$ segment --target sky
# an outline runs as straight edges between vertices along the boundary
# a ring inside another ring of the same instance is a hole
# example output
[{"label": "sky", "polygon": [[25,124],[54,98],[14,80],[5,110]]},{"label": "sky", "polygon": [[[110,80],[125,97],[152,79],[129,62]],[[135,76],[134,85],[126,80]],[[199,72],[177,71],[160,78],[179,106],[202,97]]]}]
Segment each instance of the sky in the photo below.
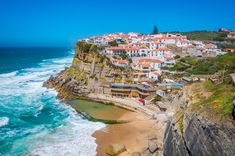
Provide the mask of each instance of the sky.
[{"label": "sky", "polygon": [[101,35],[106,33],[123,32],[131,32],[150,33],[152,30],[154,25],[157,25],[160,32],[173,31],[213,30],[216,30],[221,27],[231,29],[235,29],[235,0],[0,0],[0,46],[15,46],[73,46],[78,39],[96,35]]}]

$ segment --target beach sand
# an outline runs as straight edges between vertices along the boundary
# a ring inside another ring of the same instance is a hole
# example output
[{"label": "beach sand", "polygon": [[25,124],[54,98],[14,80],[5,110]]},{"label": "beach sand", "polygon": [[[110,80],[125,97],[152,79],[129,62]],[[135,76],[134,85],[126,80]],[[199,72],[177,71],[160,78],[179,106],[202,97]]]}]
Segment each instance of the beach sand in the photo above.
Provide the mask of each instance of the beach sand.
[{"label": "beach sand", "polygon": [[119,155],[122,156],[128,156],[132,154],[134,152],[140,152],[142,153],[148,146],[148,139],[152,137],[156,137],[158,140],[158,145],[161,149],[161,146],[163,138],[164,129],[162,125],[156,120],[149,119],[146,115],[136,112],[127,112],[118,118],[117,120],[125,120],[130,121],[130,122],[122,124],[115,124],[107,125],[107,127],[101,130],[95,132],[92,136],[96,138],[97,148],[97,156],[103,156],[107,155],[105,152],[107,147],[112,144],[124,144],[127,149],[127,151]]},{"label": "beach sand", "polygon": [[[157,144],[160,149],[158,153],[162,154],[162,145],[165,127],[162,121],[160,116],[157,117],[158,120],[152,118],[151,114],[153,111],[156,112],[155,108],[144,106],[132,101],[134,100],[126,99],[112,98],[107,101],[112,101],[115,105],[108,105],[97,102],[78,100],[73,101],[70,105],[78,111],[85,112],[91,116],[97,119],[122,121],[126,121],[124,123],[116,124],[109,124],[104,128],[95,132],[92,136],[96,138],[97,150],[97,156],[106,156],[106,150],[109,145],[116,144],[124,144],[127,150],[127,151],[120,154],[120,156],[130,156],[134,152],[138,152],[143,153],[148,147],[148,140],[151,138],[157,138]],[[124,108],[130,108],[134,107],[136,111],[131,111],[120,107],[124,105]],[[120,104],[123,102],[125,104]]]}]

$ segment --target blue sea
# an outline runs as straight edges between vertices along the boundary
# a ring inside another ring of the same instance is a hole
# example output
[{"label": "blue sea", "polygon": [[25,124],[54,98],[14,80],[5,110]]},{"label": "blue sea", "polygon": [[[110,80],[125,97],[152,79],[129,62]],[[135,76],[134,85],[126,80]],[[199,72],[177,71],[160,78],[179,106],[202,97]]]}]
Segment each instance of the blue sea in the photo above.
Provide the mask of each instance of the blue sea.
[{"label": "blue sea", "polygon": [[91,136],[95,131],[104,127],[104,124],[100,123],[91,122],[83,118],[74,110],[69,106],[56,99],[56,91],[42,87],[44,81],[48,79],[52,75],[54,75],[65,68],[71,65],[74,52],[72,50],[64,48],[0,48],[0,156],[20,156],[24,155],[67,156],[91,156],[96,154],[96,148],[95,139]]}]

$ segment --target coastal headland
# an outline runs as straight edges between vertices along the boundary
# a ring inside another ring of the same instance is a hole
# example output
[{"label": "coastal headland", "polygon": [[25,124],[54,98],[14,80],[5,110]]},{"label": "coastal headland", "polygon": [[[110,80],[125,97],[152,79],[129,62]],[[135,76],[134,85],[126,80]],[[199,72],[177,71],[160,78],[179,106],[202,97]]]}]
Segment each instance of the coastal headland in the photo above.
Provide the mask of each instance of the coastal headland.
[{"label": "coastal headland", "polygon": [[[187,40],[187,37],[177,34],[169,34],[141,35],[137,33],[121,34],[112,34],[101,37],[93,37],[77,42],[76,49],[72,65],[54,76],[44,83],[44,86],[55,89],[58,93],[58,97],[66,101],[79,112],[92,121],[99,121],[107,124],[106,128],[97,131],[92,135],[96,138],[97,148],[97,155],[132,155],[130,156],[139,155],[149,156],[156,155],[199,155],[234,155],[235,129],[234,119],[235,113],[234,104],[235,90],[234,85],[234,63],[235,55],[221,51],[215,44],[199,41],[193,41]],[[193,51],[192,47],[196,49],[198,45],[207,48],[202,55]],[[105,43],[112,37],[112,41]],[[208,53],[208,49],[214,49]],[[190,51],[185,52],[185,49]]]},{"label": "coastal headland", "polygon": [[[152,152],[162,153],[162,147],[165,125],[169,114],[162,113],[157,107],[145,106],[137,99],[127,98],[121,98],[112,96],[101,92],[105,92],[104,85],[109,79],[115,79],[115,74],[119,76],[121,72],[123,73],[128,72],[131,74],[132,70],[113,66],[108,58],[95,52],[94,53],[88,52],[85,56],[77,45],[76,53],[71,67],[61,72],[55,77],[51,77],[48,81],[44,83],[45,86],[56,89],[58,92],[58,97],[70,103],[73,99],[82,99],[92,103],[100,102],[106,105],[112,105],[126,111],[120,111],[114,116],[112,115],[116,109],[111,108],[107,113],[104,109],[100,109],[102,113],[101,117],[99,112],[97,115],[97,109],[93,109],[93,115],[86,110],[88,109],[82,110],[81,105],[77,106],[71,105],[79,112],[84,112],[88,114],[88,118],[92,117],[92,120],[99,121],[107,123],[107,127],[94,133],[98,147],[97,148],[97,155],[105,155],[109,146],[115,144],[123,144],[127,150],[121,154],[126,155],[130,155],[135,152],[143,153],[144,152],[149,153],[148,147],[149,141],[153,140],[156,145],[156,149]],[[160,122],[157,118],[159,111],[161,120]]]}]

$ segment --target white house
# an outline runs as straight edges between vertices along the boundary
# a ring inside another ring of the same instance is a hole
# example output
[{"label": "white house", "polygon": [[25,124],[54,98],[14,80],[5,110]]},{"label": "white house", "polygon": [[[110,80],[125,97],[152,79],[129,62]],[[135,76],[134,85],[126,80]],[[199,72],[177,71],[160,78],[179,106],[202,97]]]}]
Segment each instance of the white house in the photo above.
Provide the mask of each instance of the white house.
[{"label": "white house", "polygon": [[125,52],[126,52],[125,49],[125,47],[109,47],[111,48],[106,48],[106,54],[111,55],[117,55],[115,56],[120,55]]},{"label": "white house", "polygon": [[170,51],[168,48],[160,48],[151,50],[150,51],[147,55],[149,57],[160,57],[166,55],[168,55]]},{"label": "white house", "polygon": [[226,36],[230,39],[235,39],[235,31],[233,31],[231,32]]},{"label": "white house", "polygon": [[161,72],[157,71],[153,72],[149,72],[148,75],[149,78],[154,80],[155,81],[159,81],[161,74]]},{"label": "white house", "polygon": [[168,56],[163,56],[164,60],[163,66],[171,66],[175,65],[176,61],[175,61],[174,57]]},{"label": "white house", "polygon": [[140,46],[142,47],[139,47],[139,53],[140,57],[144,57],[148,56],[149,52],[150,54],[150,49],[144,46]]},{"label": "white house", "polygon": [[114,59],[113,61],[112,59],[112,64],[115,64],[113,65],[121,67],[125,67],[129,66],[129,61],[127,60],[122,60]]},{"label": "white house", "polygon": [[150,65],[152,69],[159,71],[160,71],[163,63],[162,61],[158,59],[148,58],[142,58],[138,60],[140,61],[138,62],[148,64]]},{"label": "white house", "polygon": [[158,95],[162,97],[164,97],[166,94],[166,92],[162,90],[157,90],[156,93],[156,95]]},{"label": "white house", "polygon": [[221,51],[222,50],[218,48],[217,45],[210,43],[208,45],[207,43],[204,47],[203,51],[202,52],[207,54],[211,54],[215,56],[220,55],[226,54],[225,53]]},{"label": "white house", "polygon": [[149,48],[152,49],[165,48],[166,48],[166,44],[162,43],[163,42],[152,41],[150,42],[149,43]]},{"label": "white house", "polygon": [[136,57],[140,56],[139,51],[140,48],[138,47],[125,47],[125,51],[126,51],[129,57]]},{"label": "white house", "polygon": [[132,63],[131,66],[133,69],[140,71],[147,72],[151,71],[151,67],[150,64],[146,63],[138,62],[134,62],[136,63]]},{"label": "white house", "polygon": [[193,41],[193,45],[194,44],[196,48],[202,48],[206,45],[201,41]]},{"label": "white house", "polygon": [[186,40],[180,40],[176,41],[176,46],[179,47],[187,47],[192,45],[190,41]]}]

